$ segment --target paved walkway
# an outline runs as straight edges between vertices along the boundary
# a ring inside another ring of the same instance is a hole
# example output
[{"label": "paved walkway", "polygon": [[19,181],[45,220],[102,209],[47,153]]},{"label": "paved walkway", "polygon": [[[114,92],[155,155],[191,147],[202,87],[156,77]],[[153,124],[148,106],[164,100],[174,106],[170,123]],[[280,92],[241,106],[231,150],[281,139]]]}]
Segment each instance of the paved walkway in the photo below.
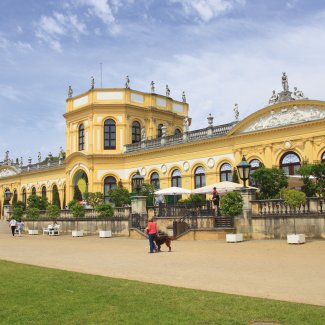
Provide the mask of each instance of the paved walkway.
[{"label": "paved walkway", "polygon": [[9,229],[1,225],[0,240],[0,259],[73,271],[175,286],[267,298],[313,304],[325,306],[325,241],[312,241],[300,246],[290,245],[281,240],[249,241],[235,244],[231,244],[220,241],[172,241],[173,252],[169,253],[166,246],[162,246],[163,252],[156,254],[148,254],[148,243],[144,240],[135,240],[127,238],[99,238],[94,236],[88,237],[76,238],[66,235],[55,237],[44,235],[32,236],[12,237]]}]

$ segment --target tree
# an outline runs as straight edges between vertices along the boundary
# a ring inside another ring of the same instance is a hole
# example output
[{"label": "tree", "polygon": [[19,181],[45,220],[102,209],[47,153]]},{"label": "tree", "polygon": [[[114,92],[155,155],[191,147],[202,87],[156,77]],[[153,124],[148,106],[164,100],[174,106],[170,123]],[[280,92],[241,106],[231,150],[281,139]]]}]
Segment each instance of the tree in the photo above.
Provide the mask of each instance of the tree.
[{"label": "tree", "polygon": [[239,184],[240,182],[239,183],[239,178],[238,173],[236,168],[233,168],[232,178],[232,182],[237,183]]},{"label": "tree", "polygon": [[52,191],[53,195],[52,200],[52,205],[54,205],[58,206],[59,209],[61,209],[61,206],[59,194],[57,186],[53,186],[53,190]]},{"label": "tree", "polygon": [[26,208],[26,204],[25,206],[24,202],[20,201],[18,201],[14,204],[13,205],[14,208],[19,207],[24,211]]},{"label": "tree", "polygon": [[109,192],[109,200],[117,207],[121,207],[126,204],[130,204],[131,200],[130,199],[130,194],[128,190],[122,187],[115,187],[117,188],[110,189]]},{"label": "tree", "polygon": [[220,204],[220,208],[222,212],[223,215],[234,217],[242,213],[243,209],[243,200],[241,195],[239,192],[233,191],[235,192],[230,192],[222,196],[221,195]]},{"label": "tree", "polygon": [[45,210],[48,204],[48,200],[46,197],[44,198],[40,196],[34,195],[30,195],[27,200],[27,203],[28,209],[33,208],[37,208],[40,210]]},{"label": "tree", "polygon": [[314,164],[309,164],[307,163],[302,166],[298,171],[298,172],[302,177],[302,178],[304,185],[302,186],[302,190],[308,197],[315,196],[325,196],[325,165],[324,163]]},{"label": "tree", "polygon": [[74,192],[73,199],[78,200],[76,201],[81,201],[83,200],[81,191],[80,190],[77,184],[76,186],[75,184],[74,188]]},{"label": "tree", "polygon": [[71,200],[68,204],[68,209],[71,210],[72,206],[78,203],[79,203],[79,201],[75,199]]},{"label": "tree", "polygon": [[[108,221],[106,220],[114,215],[114,210],[111,204],[100,204],[95,207],[96,212],[100,213],[99,214],[99,217],[105,219],[105,221]],[[105,222],[105,230],[104,228],[105,232],[107,227],[107,222]]]},{"label": "tree", "polygon": [[254,171],[251,177],[256,183],[260,190],[259,197],[262,199],[271,199],[276,197],[280,193],[281,189],[288,187],[288,177],[284,173],[283,169],[260,167]]},{"label": "tree", "polygon": [[155,186],[151,184],[147,183],[144,183],[141,188],[140,193],[140,195],[145,196],[147,197],[146,202],[147,206],[154,206],[154,193],[156,190]]},{"label": "tree", "polygon": [[294,233],[296,234],[295,215],[297,207],[298,208],[306,202],[306,194],[303,192],[297,190],[291,189],[293,190],[287,190],[283,191],[283,197],[285,202],[290,208],[294,210]]},{"label": "tree", "polygon": [[20,207],[14,207],[13,210],[13,218],[17,220],[21,220],[21,219],[23,215],[23,209]]},{"label": "tree", "polygon": [[85,199],[89,205],[93,207],[94,208],[98,205],[103,204],[104,200],[104,196],[103,193],[99,192],[91,193],[93,192],[86,192],[85,195]]},{"label": "tree", "polygon": [[47,216],[54,219],[55,220],[59,217],[61,212],[58,206],[52,204],[47,207],[46,212]]},{"label": "tree", "polygon": [[28,219],[32,219],[33,223],[33,230],[34,228],[34,223],[35,219],[37,220],[39,218],[40,214],[40,209],[36,207],[30,207],[32,208],[28,208],[27,213],[27,217]]},{"label": "tree", "polygon": [[[70,209],[73,216],[75,218],[81,218],[85,216],[85,210],[83,206],[79,203],[74,203],[76,204],[72,205]],[[77,220],[77,232],[78,230],[78,219]]]}]

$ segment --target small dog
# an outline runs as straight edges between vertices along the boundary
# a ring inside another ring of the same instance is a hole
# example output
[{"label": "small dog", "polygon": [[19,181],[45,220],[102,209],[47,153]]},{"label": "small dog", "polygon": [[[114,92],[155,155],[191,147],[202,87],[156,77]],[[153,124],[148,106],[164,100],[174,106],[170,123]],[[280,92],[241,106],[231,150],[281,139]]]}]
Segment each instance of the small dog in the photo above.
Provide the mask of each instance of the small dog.
[{"label": "small dog", "polygon": [[157,244],[158,252],[162,251],[161,250],[161,245],[166,244],[166,245],[169,249],[169,252],[171,252],[171,241],[175,239],[174,237],[171,237],[164,233],[159,232],[156,236],[154,242],[155,240],[156,246]]}]

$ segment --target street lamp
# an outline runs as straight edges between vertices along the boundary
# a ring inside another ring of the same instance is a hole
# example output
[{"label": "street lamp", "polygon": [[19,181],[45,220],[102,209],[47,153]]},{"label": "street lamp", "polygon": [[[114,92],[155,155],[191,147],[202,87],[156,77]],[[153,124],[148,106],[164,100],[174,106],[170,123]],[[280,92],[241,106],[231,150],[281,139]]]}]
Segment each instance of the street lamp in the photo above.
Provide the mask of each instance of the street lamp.
[{"label": "street lamp", "polygon": [[10,201],[13,195],[13,194],[10,190],[6,190],[4,193],[4,200],[8,202],[8,205]]},{"label": "street lamp", "polygon": [[140,175],[140,173],[138,169],[135,175],[132,179],[132,185],[133,189],[137,192],[138,196],[139,194],[144,181],[144,177]]},{"label": "street lamp", "polygon": [[246,160],[245,156],[243,154],[242,160],[237,166],[238,173],[241,180],[243,180],[244,184],[244,189],[246,189],[246,181],[249,179],[251,166]]}]

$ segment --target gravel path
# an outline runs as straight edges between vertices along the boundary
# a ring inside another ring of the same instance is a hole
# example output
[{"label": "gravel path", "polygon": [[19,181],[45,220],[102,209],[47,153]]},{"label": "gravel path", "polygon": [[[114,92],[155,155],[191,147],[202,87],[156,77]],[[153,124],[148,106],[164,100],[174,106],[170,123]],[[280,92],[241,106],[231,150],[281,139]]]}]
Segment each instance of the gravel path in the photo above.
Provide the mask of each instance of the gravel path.
[{"label": "gravel path", "polygon": [[127,238],[99,238],[95,236],[76,238],[66,235],[53,237],[45,235],[13,237],[8,233],[0,232],[0,259],[54,268],[126,279],[220,292],[305,303],[325,306],[325,241],[312,241],[302,245],[288,245],[286,241],[274,240],[249,241],[241,243],[231,244],[220,241],[172,241],[173,252],[169,253],[166,246],[162,247],[162,252],[158,254],[148,254],[148,244],[146,240],[135,240]]}]

